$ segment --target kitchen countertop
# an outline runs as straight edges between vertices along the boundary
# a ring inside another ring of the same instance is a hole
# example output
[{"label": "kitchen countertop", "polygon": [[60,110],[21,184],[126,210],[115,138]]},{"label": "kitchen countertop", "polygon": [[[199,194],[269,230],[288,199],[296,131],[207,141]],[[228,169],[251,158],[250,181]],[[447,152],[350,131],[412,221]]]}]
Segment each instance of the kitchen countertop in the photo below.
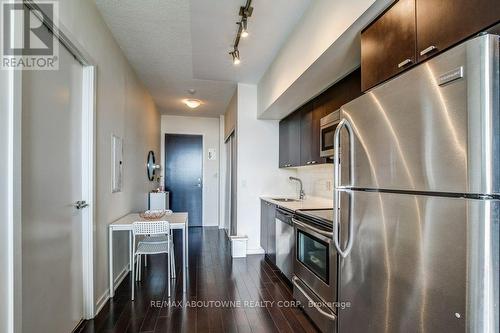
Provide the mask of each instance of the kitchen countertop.
[{"label": "kitchen countertop", "polygon": [[273,200],[273,198],[291,198],[296,199],[296,197],[283,195],[266,195],[259,198],[280,207],[293,211],[304,209],[333,209],[333,194],[331,199],[322,198],[320,197],[306,196],[306,198],[300,201],[296,201],[284,202]]}]

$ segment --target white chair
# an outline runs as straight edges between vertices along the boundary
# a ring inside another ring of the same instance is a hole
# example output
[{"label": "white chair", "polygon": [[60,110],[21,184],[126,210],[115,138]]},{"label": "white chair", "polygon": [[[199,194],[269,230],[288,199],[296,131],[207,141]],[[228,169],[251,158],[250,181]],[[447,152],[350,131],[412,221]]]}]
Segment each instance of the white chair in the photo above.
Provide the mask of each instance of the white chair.
[{"label": "white chair", "polygon": [[[153,242],[151,243],[166,242],[168,238],[164,235],[156,236],[152,236],[146,235],[138,242]],[[172,257],[173,259],[171,260],[172,278],[176,278],[175,261],[174,247],[172,244]],[[138,265],[138,273],[136,279],[136,281],[141,281],[142,274],[142,260],[142,256],[140,256],[139,261],[141,265]],[[145,212],[148,213],[146,212],[164,211],[166,215],[170,215],[174,212],[173,211],[168,209],[166,210],[149,210]],[[144,255],[144,267],[147,267],[147,255]]]},{"label": "white chair", "polygon": [[[145,236],[140,241],[139,239],[139,244],[144,243],[157,243],[168,242],[168,237],[165,235],[157,235],[153,236],[147,235]],[[171,238],[172,239],[171,246],[171,251],[172,259],[171,261],[172,279],[176,278],[175,261],[175,255],[174,250],[173,239]],[[142,273],[142,256],[139,256],[138,261],[141,265],[138,265],[138,273],[136,277],[136,281],[141,281]],[[147,255],[144,255],[144,267],[147,267]]]},{"label": "white chair", "polygon": [[[140,259],[141,255],[167,254],[167,272],[168,298],[171,294],[171,256],[173,245],[170,226],[170,223],[165,221],[157,222],[152,221],[150,222],[134,222],[132,227],[133,237],[133,255],[134,263],[137,259],[137,269],[140,273],[141,261]],[[135,263],[132,267],[132,301],[134,300],[135,292],[135,281],[136,267]],[[152,237],[157,240],[153,242],[145,241],[141,241],[136,244],[136,236],[145,236]],[[161,239],[166,239],[166,241],[161,241]],[[164,237],[162,238],[156,238],[157,237]]]}]

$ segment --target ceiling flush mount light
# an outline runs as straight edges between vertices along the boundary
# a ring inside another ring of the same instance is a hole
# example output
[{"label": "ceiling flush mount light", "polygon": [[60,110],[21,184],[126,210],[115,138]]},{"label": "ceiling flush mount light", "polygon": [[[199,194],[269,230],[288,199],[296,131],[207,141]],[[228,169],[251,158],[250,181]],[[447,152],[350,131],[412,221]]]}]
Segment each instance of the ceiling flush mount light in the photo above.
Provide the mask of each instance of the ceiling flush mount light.
[{"label": "ceiling flush mount light", "polygon": [[[199,99],[191,98],[187,98],[182,101],[185,105],[192,109],[194,109],[200,106],[202,103]],[[187,92],[192,96],[196,93],[196,90],[194,89],[189,89]]]},{"label": "ceiling flush mount light", "polygon": [[248,17],[252,16],[253,11],[253,7],[251,5],[252,0],[247,0],[245,6],[240,7],[239,14],[242,18],[239,22],[236,22],[238,26],[238,31],[234,43],[233,47],[233,51],[229,52],[232,57],[234,66],[240,64],[240,56],[238,48],[241,37],[242,38],[248,37],[249,33],[248,32]]},{"label": "ceiling flush mount light", "polygon": [[201,105],[201,101],[197,99],[185,99],[184,98],[183,103],[189,107],[189,108],[194,109],[200,106]]}]

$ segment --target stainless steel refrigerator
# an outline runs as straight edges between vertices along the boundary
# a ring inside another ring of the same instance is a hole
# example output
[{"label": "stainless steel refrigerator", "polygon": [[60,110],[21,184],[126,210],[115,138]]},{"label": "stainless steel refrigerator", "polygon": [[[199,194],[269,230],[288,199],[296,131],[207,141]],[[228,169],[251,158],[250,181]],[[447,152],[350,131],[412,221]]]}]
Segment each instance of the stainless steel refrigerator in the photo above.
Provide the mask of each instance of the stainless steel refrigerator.
[{"label": "stainless steel refrigerator", "polygon": [[338,328],[340,333],[445,332],[498,332],[499,328],[500,117],[499,104],[499,37],[492,35],[484,35],[468,41],[414,68],[342,107],[341,118],[335,137],[335,207],[334,240],[339,256],[338,301],[346,304],[338,310]]}]

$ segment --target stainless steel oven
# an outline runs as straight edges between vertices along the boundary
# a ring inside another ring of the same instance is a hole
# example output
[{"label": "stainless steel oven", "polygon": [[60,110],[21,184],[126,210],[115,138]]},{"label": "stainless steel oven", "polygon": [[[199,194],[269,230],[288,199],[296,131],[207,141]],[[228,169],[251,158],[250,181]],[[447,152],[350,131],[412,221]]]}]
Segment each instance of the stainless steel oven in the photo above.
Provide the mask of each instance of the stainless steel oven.
[{"label": "stainless steel oven", "polygon": [[333,157],[334,153],[334,134],[337,126],[340,121],[340,110],[336,110],[330,114],[320,119],[320,157]]},{"label": "stainless steel oven", "polygon": [[311,223],[306,220],[301,218],[296,215],[293,219],[294,226],[295,242],[294,275],[292,279],[294,292],[294,298],[300,301],[304,310],[315,323],[322,332],[334,332],[336,328],[336,310],[334,303],[337,298],[337,256],[332,235],[332,229]]}]

